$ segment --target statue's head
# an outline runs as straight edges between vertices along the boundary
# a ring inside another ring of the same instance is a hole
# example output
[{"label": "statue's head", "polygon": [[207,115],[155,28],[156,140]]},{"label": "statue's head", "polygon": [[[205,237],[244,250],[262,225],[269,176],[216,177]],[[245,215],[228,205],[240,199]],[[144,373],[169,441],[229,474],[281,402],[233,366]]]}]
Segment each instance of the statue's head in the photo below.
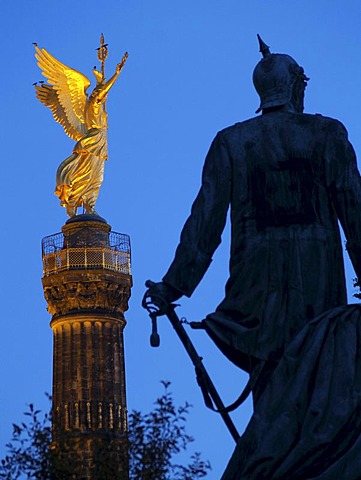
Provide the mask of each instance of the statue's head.
[{"label": "statue's head", "polygon": [[275,109],[285,107],[298,113],[302,113],[303,109],[304,91],[309,79],[304,73],[304,69],[291,57],[285,54],[271,54],[269,48],[258,35],[261,51],[263,58],[256,66],[253,73],[253,83],[260,97],[260,106],[256,113],[262,110]]},{"label": "statue's head", "polygon": [[104,82],[104,78],[102,72],[98,71],[94,66],[93,73],[96,79],[97,85],[98,86],[102,85]]}]

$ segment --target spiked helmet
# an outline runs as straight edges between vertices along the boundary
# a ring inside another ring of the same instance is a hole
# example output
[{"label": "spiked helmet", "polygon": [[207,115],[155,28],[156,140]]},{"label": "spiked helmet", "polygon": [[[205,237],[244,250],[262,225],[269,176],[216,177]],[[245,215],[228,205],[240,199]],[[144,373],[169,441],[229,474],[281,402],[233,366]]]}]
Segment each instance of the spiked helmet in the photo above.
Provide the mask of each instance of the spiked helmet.
[{"label": "spiked helmet", "polygon": [[260,48],[263,58],[256,66],[253,73],[253,82],[256,90],[260,97],[260,106],[255,113],[257,113],[264,109],[285,105],[291,100],[293,86],[297,78],[300,78],[306,82],[309,78],[304,74],[304,70],[291,56],[284,54],[272,54],[268,46],[263,41],[259,35],[257,35],[259,42]]}]

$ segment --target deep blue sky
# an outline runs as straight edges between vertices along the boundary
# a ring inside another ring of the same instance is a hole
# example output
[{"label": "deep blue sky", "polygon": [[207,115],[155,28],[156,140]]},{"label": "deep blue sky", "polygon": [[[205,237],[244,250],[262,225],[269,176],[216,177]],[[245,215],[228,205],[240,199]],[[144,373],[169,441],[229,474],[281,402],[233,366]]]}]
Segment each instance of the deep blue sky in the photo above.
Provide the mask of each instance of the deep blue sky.
[{"label": "deep blue sky", "polygon": [[[121,77],[109,96],[109,159],[96,210],[119,232],[128,233],[132,239],[134,284],[125,333],[128,407],[147,410],[162,389],[159,380],[170,380],[177,402],[189,401],[194,405],[189,422],[189,429],[196,439],[194,447],[213,463],[210,480],[219,480],[233,449],[233,441],[217,415],[205,409],[194,378],[193,370],[178,340],[165,319],[160,321],[161,348],[157,350],[149,346],[150,321],[140,305],[146,279],[160,280],[172,259],[182,226],[198,189],[204,156],[217,130],[253,116],[259,102],[252,85],[252,70],[260,58],[255,33],[260,33],[273,52],[292,54],[311,78],[306,94],[306,111],[336,117],[346,125],[357,153],[361,151],[360,123],[361,85],[361,14],[359,1],[236,0],[111,0],[107,2],[58,0],[47,2],[22,1],[4,2],[2,6],[1,100],[2,112],[1,144],[2,164],[1,303],[2,307],[0,346],[1,383],[0,406],[0,454],[11,433],[11,421],[19,421],[26,404],[32,402],[44,409],[49,408],[43,392],[51,390],[52,337],[41,284],[42,269],[40,245],[42,237],[59,231],[67,218],[53,193],[56,168],[70,154],[73,143],[35,97],[32,84],[42,78],[34,57],[32,42],[36,42],[65,63],[91,77],[100,33],[104,32],[110,51],[106,67],[109,76],[125,50],[129,50],[129,58]],[[182,301],[178,312],[192,320],[200,319],[215,308],[222,298],[227,276],[229,237],[226,229],[221,246],[204,280],[191,299]],[[191,332],[224,400],[233,401],[245,384],[245,377],[227,362],[202,332]],[[242,431],[250,413],[249,403],[234,416],[237,425]],[[347,275],[351,301],[353,271],[347,266]]]}]

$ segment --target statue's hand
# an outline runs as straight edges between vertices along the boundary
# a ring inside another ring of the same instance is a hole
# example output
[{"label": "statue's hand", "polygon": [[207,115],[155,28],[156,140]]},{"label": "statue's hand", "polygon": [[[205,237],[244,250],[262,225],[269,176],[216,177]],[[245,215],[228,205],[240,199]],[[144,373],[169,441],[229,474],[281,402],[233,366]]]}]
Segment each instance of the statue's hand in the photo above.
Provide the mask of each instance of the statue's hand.
[{"label": "statue's hand", "polygon": [[162,311],[165,310],[168,305],[181,297],[182,293],[178,290],[170,285],[164,282],[160,282],[156,283],[149,281],[147,281],[145,286],[149,287],[145,294],[143,298],[142,304],[145,309],[150,303],[152,304]]},{"label": "statue's hand", "polygon": [[119,73],[120,73],[120,72],[125,64],[126,61],[128,57],[128,52],[124,52],[126,53],[124,54],[121,62],[117,64],[116,68],[116,72]]}]

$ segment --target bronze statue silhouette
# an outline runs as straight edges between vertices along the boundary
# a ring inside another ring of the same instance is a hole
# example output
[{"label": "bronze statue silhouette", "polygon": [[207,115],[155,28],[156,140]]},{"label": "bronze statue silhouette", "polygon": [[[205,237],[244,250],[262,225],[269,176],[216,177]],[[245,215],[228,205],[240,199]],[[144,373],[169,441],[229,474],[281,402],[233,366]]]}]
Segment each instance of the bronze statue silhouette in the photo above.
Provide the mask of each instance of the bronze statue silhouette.
[{"label": "bronze statue silhouette", "polygon": [[225,297],[216,310],[202,321],[202,326],[225,355],[235,364],[250,374],[253,384],[254,414],[234,453],[222,480],[234,480],[359,479],[361,468],[361,326],[359,306],[347,306],[342,247],[338,223],[342,225],[347,241],[347,249],[357,276],[361,279],[361,182],[354,151],[349,141],[345,127],[338,121],[324,116],[303,114],[304,91],[308,80],[302,67],[288,55],[272,53],[260,39],[260,47],[263,57],[254,70],[253,81],[260,98],[261,115],[225,129],[217,134],[206,157],[200,190],[182,232],[174,260],[162,281],[151,286],[146,293],[156,304],[159,298],[171,303],[183,295],[191,296],[210,264],[214,252],[219,244],[229,208],[231,219],[231,245],[230,270]]}]

